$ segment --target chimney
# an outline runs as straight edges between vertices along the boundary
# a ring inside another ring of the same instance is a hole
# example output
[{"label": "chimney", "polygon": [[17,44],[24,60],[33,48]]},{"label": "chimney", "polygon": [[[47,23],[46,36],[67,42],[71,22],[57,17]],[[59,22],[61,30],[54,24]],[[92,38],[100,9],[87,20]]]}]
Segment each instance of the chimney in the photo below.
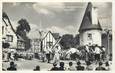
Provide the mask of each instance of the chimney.
[{"label": "chimney", "polygon": [[98,23],[98,8],[96,7],[92,7],[92,23],[93,25],[97,25]]}]

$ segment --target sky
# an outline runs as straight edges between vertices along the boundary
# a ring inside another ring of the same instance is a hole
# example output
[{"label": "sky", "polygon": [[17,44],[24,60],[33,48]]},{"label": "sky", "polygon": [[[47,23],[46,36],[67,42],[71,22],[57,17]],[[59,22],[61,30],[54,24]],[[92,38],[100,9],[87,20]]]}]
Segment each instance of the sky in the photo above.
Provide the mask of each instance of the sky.
[{"label": "sky", "polygon": [[[31,30],[28,34],[29,37],[32,38],[37,38],[39,35],[38,31],[41,30],[47,31],[49,30],[53,32],[54,33],[60,33],[60,35],[67,34],[74,34],[72,35],[78,34],[78,30],[80,26],[81,22],[83,18],[84,13],[87,6],[87,3],[85,2],[52,2],[22,2],[10,3],[6,2],[8,3],[3,3],[3,11],[5,11],[9,17],[15,30],[18,25],[20,24],[16,23],[22,18],[26,19],[28,21],[31,28]],[[111,21],[112,13],[112,3],[106,2],[99,2],[95,3],[91,3],[98,8],[98,18],[103,29],[107,28],[111,28],[112,24],[112,19]]]}]

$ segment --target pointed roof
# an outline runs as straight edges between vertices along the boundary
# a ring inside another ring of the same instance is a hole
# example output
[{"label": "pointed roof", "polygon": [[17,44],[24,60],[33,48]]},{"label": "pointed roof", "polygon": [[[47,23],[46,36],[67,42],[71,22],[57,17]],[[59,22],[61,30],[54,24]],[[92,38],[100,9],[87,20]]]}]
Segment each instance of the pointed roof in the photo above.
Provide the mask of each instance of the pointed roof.
[{"label": "pointed roof", "polygon": [[54,38],[56,41],[54,45],[51,47],[54,48],[58,43],[60,46],[61,48],[61,46],[60,42],[61,38],[59,35],[59,33],[53,33],[50,31],[48,31],[45,36],[42,40],[42,41],[46,38],[48,34],[51,34]]},{"label": "pointed roof", "polygon": [[[11,28],[11,29],[17,37],[18,39],[21,38],[19,39],[24,40],[21,36],[17,34],[15,29],[14,29],[9,17],[8,16],[5,12],[3,12],[2,17],[3,22],[7,25],[5,26],[10,26]],[[6,19],[8,22],[9,23],[6,23]]]},{"label": "pointed roof", "polygon": [[50,31],[48,31],[42,40],[46,38],[48,34],[51,34],[54,38],[56,40],[60,39],[61,37],[60,38],[59,33],[53,33]]},{"label": "pointed roof", "polygon": [[[92,3],[89,2],[85,11],[85,12],[81,25],[79,29],[79,33],[80,32],[88,30],[97,29],[98,30],[102,30],[101,26],[98,19],[97,18],[97,16],[91,16],[94,15],[94,12],[93,14],[94,10],[93,12],[92,11],[93,8]],[[97,23],[98,24],[93,23],[93,21],[94,21],[97,20]],[[95,14],[95,15],[96,15],[97,14]]]},{"label": "pointed roof", "polygon": [[[16,34],[16,33],[12,25],[8,16],[5,12],[3,12],[2,17],[3,22],[6,24],[7,27],[9,25],[14,33]],[[5,20],[6,18],[8,21],[8,25]]]}]

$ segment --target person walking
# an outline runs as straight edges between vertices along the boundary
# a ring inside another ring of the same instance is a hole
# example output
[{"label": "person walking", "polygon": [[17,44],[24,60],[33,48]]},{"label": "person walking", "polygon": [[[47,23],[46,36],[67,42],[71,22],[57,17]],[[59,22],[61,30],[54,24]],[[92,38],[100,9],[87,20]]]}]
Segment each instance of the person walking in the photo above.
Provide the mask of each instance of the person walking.
[{"label": "person walking", "polygon": [[106,71],[109,71],[110,70],[110,66],[108,61],[105,63],[105,67]]},{"label": "person walking", "polygon": [[53,58],[54,62],[54,63],[58,64],[60,60],[60,53],[59,52],[60,50],[57,45],[54,52],[54,60]]}]

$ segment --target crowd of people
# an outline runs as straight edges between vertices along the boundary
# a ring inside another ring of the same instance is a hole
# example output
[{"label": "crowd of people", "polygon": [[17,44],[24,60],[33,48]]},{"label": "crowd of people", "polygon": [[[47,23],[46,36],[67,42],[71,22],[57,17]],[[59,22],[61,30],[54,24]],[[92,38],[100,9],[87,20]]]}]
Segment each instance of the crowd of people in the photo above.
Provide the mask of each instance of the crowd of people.
[{"label": "crowd of people", "polygon": [[102,61],[111,60],[112,62],[112,54],[111,53],[107,53],[106,50],[107,49],[103,46],[93,45],[86,45],[78,48],[78,52],[77,52],[70,54],[70,57],[69,58],[73,60],[77,59],[79,60],[92,61],[90,62],[96,61],[94,62]]},{"label": "crowd of people", "polygon": [[[93,70],[98,71],[109,71],[110,69],[110,63],[108,61],[104,62],[99,61],[101,62],[97,62],[99,63],[95,66],[92,64],[94,63],[92,63],[89,61],[88,61],[84,63],[83,63],[79,61],[76,63],[76,66],[73,62],[69,62],[67,67],[66,65],[65,67],[65,63],[63,62],[59,62],[59,65],[56,63],[51,64],[53,65],[51,69],[47,70],[50,71],[95,71]],[[9,63],[11,64],[10,65],[7,69],[7,71],[17,71],[18,69],[17,70],[17,66],[13,61]],[[35,71],[40,71],[41,69],[39,65],[38,65],[32,70]],[[5,71],[4,68],[3,71]]]},{"label": "crowd of people", "polygon": [[[68,59],[69,64],[68,65],[69,67],[68,68],[64,66],[66,64],[63,62],[59,62],[63,60],[60,59],[60,57],[67,57],[65,56],[61,55],[65,53],[59,51],[61,50],[57,47],[55,47],[55,51],[54,49],[53,53],[50,51],[52,50],[47,50],[42,52],[42,56],[41,60],[44,62],[46,62],[54,65],[53,66],[50,70],[51,71],[66,71],[66,70],[70,71],[74,71],[78,70],[76,71],[83,70],[81,71],[88,70],[110,70],[110,65],[109,61],[112,61],[112,54],[109,55],[109,57],[106,53],[104,46],[92,45],[85,45],[85,46],[78,48],[77,47],[77,51],[73,53],[70,53],[70,61],[73,60],[71,61],[76,61],[77,65],[75,66],[73,66],[73,62],[69,62],[69,61]],[[14,52],[12,56],[11,55],[12,53],[8,53],[7,56],[7,61],[11,62],[10,63],[10,67],[6,69],[9,70],[17,70],[16,66],[17,65],[13,63],[16,61],[18,61],[19,55],[19,53],[18,55],[15,51],[15,54]],[[41,70],[39,65],[34,69],[32,70],[36,71],[40,71]],[[84,64],[81,62],[79,61],[83,61],[86,63]],[[5,59],[4,55],[3,54],[3,59]],[[51,54],[52,54],[52,58],[51,59]],[[31,58],[34,58],[32,55]],[[53,62],[50,61],[53,60]],[[58,66],[59,63],[59,68]],[[27,54],[26,56],[28,56]],[[26,59],[25,57],[24,59]]]}]

